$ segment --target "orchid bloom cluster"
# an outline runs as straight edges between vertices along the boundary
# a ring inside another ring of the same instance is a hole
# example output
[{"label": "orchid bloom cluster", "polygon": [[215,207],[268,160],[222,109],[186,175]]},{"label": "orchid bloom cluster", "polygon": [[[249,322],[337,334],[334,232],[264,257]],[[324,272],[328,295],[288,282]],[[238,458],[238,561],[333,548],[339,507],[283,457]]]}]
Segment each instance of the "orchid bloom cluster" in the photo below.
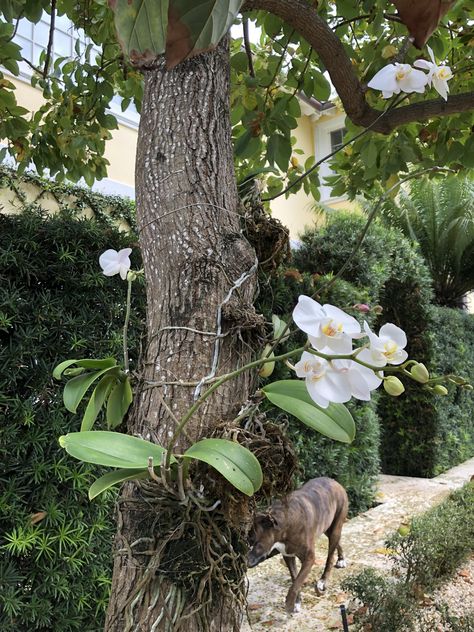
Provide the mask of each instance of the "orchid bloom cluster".
[{"label": "orchid bloom cluster", "polygon": [[[389,64],[380,70],[368,83],[368,87],[382,91],[383,98],[390,98],[395,94],[402,92],[409,93],[413,92],[420,93],[424,93],[426,87],[433,87],[440,94],[443,99],[447,100],[449,90],[448,81],[454,76],[449,66],[437,64],[432,49],[427,47],[431,61],[421,59],[414,61],[413,68],[410,64],[394,63]],[[419,68],[429,71],[426,73],[415,68]]]},{"label": "orchid bloom cluster", "polygon": [[[322,305],[307,296],[300,296],[298,303],[293,312],[293,319],[298,328],[307,334],[309,343],[314,351],[304,351],[301,358],[294,368],[298,377],[304,378],[309,395],[319,406],[326,408],[330,402],[341,403],[349,401],[352,397],[366,401],[370,400],[371,391],[379,387],[384,379],[388,384],[387,391],[395,395],[399,394],[403,391],[396,392],[397,383],[403,388],[401,382],[392,376],[385,378],[381,369],[387,365],[400,365],[407,359],[407,353],[404,349],[407,343],[406,335],[400,328],[392,324],[385,324],[376,335],[365,321],[363,333],[357,320],[338,308],[328,304]],[[368,344],[360,349],[353,349],[353,341],[368,336]],[[338,355],[351,357],[337,358]],[[327,359],[323,356],[334,356]]]}]

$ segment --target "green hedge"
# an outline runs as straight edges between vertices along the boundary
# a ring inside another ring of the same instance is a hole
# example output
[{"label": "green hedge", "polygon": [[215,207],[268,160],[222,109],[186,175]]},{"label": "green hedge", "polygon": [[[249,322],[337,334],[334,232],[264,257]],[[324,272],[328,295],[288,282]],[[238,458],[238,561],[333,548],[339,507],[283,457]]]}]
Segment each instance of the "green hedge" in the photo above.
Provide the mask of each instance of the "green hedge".
[{"label": "green hedge", "polygon": [[[343,275],[344,279],[355,284],[372,304],[380,304],[384,310],[375,323],[376,329],[386,322],[394,322],[407,333],[409,355],[437,373],[458,373],[474,381],[473,334],[473,317],[460,311],[433,307],[431,281],[427,267],[416,249],[397,231],[376,223],[371,226],[360,250]],[[460,391],[452,386],[449,397],[433,396],[412,382],[406,384],[406,392],[398,398],[391,397],[381,391],[376,410],[381,423],[381,458],[383,472],[393,474],[432,477],[474,455],[472,421],[474,414],[474,398],[470,391]],[[311,274],[328,274],[337,272],[347,260],[366,221],[365,217],[346,213],[334,213],[324,228],[308,230],[302,237],[302,247],[295,253],[294,262],[299,269]]]},{"label": "green hedge", "polygon": [[[89,502],[86,494],[94,468],[73,461],[59,448],[57,440],[61,434],[80,429],[80,415],[71,416],[63,407],[60,385],[51,376],[53,367],[65,358],[98,357],[113,354],[120,359],[126,285],[118,277],[104,278],[98,264],[99,254],[108,248],[130,246],[131,238],[117,232],[108,216],[95,221],[75,219],[74,213],[65,211],[51,218],[32,208],[19,215],[0,215],[0,481],[0,513],[2,517],[0,532],[0,628],[2,632],[37,631],[45,632],[102,631],[111,573],[111,547],[115,530],[112,495]],[[136,361],[137,335],[141,330],[144,307],[143,291],[134,295],[131,332],[132,360]],[[140,265],[136,248],[134,265]],[[104,195],[97,199],[105,203]]]},{"label": "green hedge", "polygon": [[[348,406],[355,419],[356,427],[356,437],[351,446],[330,440],[303,425],[300,421],[288,415],[288,434],[294,444],[300,465],[299,484],[317,476],[327,476],[337,479],[346,489],[349,496],[351,516],[364,511],[373,505],[378,474],[380,470],[379,449],[380,440],[379,421],[375,411],[376,405],[374,400],[368,403],[353,400]],[[271,314],[275,313],[285,320],[289,317],[301,294],[311,296],[316,288],[329,281],[331,277],[315,277],[292,268],[282,268],[270,276],[261,279],[257,308],[263,312],[267,320],[271,320]],[[360,313],[350,308],[356,303],[368,302],[368,291],[359,289],[347,282],[339,280],[318,298],[322,303],[331,302],[346,309],[362,321]],[[302,332],[294,335],[280,347],[282,353],[304,344],[306,337]],[[280,362],[271,377],[267,381],[294,378],[294,373]],[[276,409],[270,409],[272,414],[282,417]],[[374,318],[369,313],[369,322]]]}]

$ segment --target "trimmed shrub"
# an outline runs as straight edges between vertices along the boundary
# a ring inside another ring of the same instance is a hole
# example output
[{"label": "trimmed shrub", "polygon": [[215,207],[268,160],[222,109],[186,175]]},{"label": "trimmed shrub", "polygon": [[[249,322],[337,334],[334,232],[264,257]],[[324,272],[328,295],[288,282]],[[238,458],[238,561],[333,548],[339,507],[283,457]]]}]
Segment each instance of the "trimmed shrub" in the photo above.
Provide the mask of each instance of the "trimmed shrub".
[{"label": "trimmed shrub", "polygon": [[[282,415],[278,409],[268,408],[276,418],[288,420],[287,432],[295,448],[300,465],[299,484],[315,477],[328,476],[337,480],[346,488],[349,496],[351,516],[364,511],[373,505],[376,488],[377,478],[380,469],[379,452],[380,435],[378,419],[375,410],[375,402],[363,402],[351,401],[348,405],[356,424],[356,436],[354,442],[349,445],[330,440],[311,429],[306,427],[298,420],[288,415]],[[312,295],[317,288],[329,281],[330,277],[315,278],[309,274],[300,272],[293,268],[282,268],[272,275],[261,280],[260,286],[261,290],[256,307],[263,312],[267,320],[271,321],[271,314],[275,313],[287,321],[301,294]],[[331,302],[350,311],[354,303],[367,302],[368,298],[367,292],[356,288],[347,282],[338,279],[330,289],[322,293],[319,299],[322,303]],[[302,332],[297,332],[285,343],[277,351],[283,353],[304,344],[306,337]],[[278,363],[269,381],[294,378],[294,373],[281,363]],[[352,310],[353,315],[361,320],[360,312]]]},{"label": "trimmed shrub", "polygon": [[[437,433],[434,443],[434,460],[433,475],[437,475],[449,468],[474,456],[474,394],[471,390],[450,388],[448,396],[436,398],[436,411],[438,416]],[[438,374],[456,374],[466,377],[474,384],[474,315],[460,310],[437,306],[433,311],[433,327],[430,334],[433,353],[430,367]]]},{"label": "trimmed shrub", "polygon": [[411,521],[409,533],[405,537],[396,532],[387,542],[387,547],[395,552],[393,556],[395,570],[405,583],[415,585],[425,589],[432,589],[451,576],[474,549],[474,484],[469,483],[449,496],[444,502]]},{"label": "trimmed shrub", "polygon": [[428,590],[432,590],[451,577],[456,570],[474,550],[474,484],[470,483],[453,493],[441,504],[412,520],[409,533],[403,536],[398,533],[393,534],[385,544],[393,553],[394,565],[392,575],[387,577],[369,568],[344,580],[342,587],[353,594],[365,606],[356,613],[356,629],[383,632],[412,632],[416,630],[428,632],[438,628],[440,620],[444,630],[454,632],[466,632],[474,630],[474,618],[472,612],[462,617],[453,616],[445,605],[437,605],[435,614],[426,615],[419,609],[418,597]]},{"label": "trimmed shrub", "polygon": [[342,586],[343,590],[350,592],[362,603],[363,607],[355,619],[356,629],[361,630],[370,630],[376,632],[412,632],[417,613],[417,603],[406,584],[384,576],[372,569],[364,569],[361,573],[349,577],[343,581]]},{"label": "trimmed shrub", "polygon": [[[64,211],[54,216],[46,216],[33,208],[18,215],[0,216],[0,426],[1,430],[0,451],[0,512],[2,519],[0,534],[0,629],[4,632],[68,632],[76,630],[91,632],[102,630],[109,589],[112,561],[111,550],[114,531],[112,492],[89,503],[86,491],[99,469],[68,459],[58,444],[58,436],[80,428],[80,414],[73,416],[63,408],[61,385],[52,379],[53,367],[66,358],[121,356],[121,329],[123,325],[126,285],[117,277],[110,279],[104,277],[98,265],[98,255],[109,247],[119,248],[131,245],[131,238],[114,229],[109,218],[77,221],[73,212]],[[144,309],[143,291],[137,291],[133,299],[131,338],[131,357],[135,362]]]}]

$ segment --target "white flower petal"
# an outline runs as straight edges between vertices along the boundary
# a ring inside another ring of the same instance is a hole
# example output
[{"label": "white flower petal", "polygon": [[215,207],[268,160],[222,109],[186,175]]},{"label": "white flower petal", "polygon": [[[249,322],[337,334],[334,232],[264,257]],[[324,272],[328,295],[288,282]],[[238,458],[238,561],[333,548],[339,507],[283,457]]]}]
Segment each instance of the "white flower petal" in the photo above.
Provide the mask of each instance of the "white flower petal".
[{"label": "white flower petal", "polygon": [[406,346],[407,342],[406,334],[402,329],[391,323],[387,323],[382,326],[379,333],[379,337],[382,339],[392,340],[399,348],[403,348]]},{"label": "white flower petal", "polygon": [[399,80],[399,85],[402,91],[408,93],[413,92],[420,93],[424,93],[428,80],[428,76],[424,72],[410,68],[405,77]]},{"label": "white flower petal", "polygon": [[370,88],[384,91],[384,97],[386,93],[398,93],[399,90],[396,78],[397,69],[394,64],[388,64],[374,75],[374,76],[367,84]]},{"label": "white flower petal", "polygon": [[305,382],[308,392],[312,400],[316,403],[323,408],[327,408],[329,404],[329,400],[325,397],[321,391],[320,385],[316,382],[312,382],[308,377]]},{"label": "white flower petal", "polygon": [[308,334],[317,335],[319,328],[319,323],[322,318],[324,318],[324,313],[321,305],[309,297],[301,295],[296,306],[293,311],[293,319],[297,327]]},{"label": "white flower petal", "polygon": [[435,72],[432,78],[432,84],[435,89],[445,101],[448,97],[449,87],[447,83],[447,80],[439,78]]},{"label": "white flower petal", "polygon": [[368,364],[379,367],[383,367],[387,365],[387,360],[383,353],[372,348],[368,349],[363,349],[357,356],[360,360]]},{"label": "white flower petal", "polygon": [[401,349],[398,349],[397,351],[390,355],[387,359],[388,363],[393,365],[397,365],[402,363],[407,359],[408,355],[406,351]]},{"label": "white flower petal", "polygon": [[361,329],[359,322],[353,317],[347,314],[342,310],[334,306],[329,304],[324,304],[323,308],[328,317],[334,320],[339,323],[343,324],[344,328],[344,333],[349,335],[356,334],[360,333]]},{"label": "white flower petal", "polygon": [[433,51],[431,48],[432,47],[427,46],[427,49],[431,60],[434,66],[435,65],[436,67],[436,63]]}]

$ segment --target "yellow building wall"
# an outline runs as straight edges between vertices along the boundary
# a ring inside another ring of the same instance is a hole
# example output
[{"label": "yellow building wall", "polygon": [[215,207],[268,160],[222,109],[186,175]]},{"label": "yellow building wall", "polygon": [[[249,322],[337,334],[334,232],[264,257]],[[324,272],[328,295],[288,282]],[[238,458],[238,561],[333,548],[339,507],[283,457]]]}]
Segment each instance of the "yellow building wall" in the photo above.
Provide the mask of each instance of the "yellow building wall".
[{"label": "yellow building wall", "polygon": [[[108,173],[107,177],[111,180],[129,186],[134,187],[134,174],[136,150],[138,130],[119,124],[118,130],[111,130],[112,138],[106,142],[106,146],[105,157],[109,160]],[[10,79],[16,85],[16,97],[19,104],[33,112],[37,111],[43,103],[43,99],[40,91],[32,87],[28,82],[15,79]]]}]

